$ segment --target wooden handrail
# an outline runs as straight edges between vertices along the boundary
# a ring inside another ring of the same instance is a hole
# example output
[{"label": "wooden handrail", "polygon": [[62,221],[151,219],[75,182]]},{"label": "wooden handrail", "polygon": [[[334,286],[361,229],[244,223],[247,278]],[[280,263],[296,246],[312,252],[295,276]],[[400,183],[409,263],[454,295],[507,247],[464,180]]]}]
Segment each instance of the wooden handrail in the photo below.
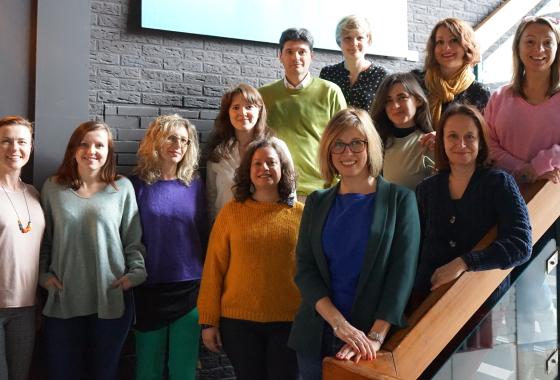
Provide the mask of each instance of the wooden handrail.
[{"label": "wooden handrail", "polygon": [[[399,330],[385,343],[376,360],[370,361],[362,361],[358,364],[348,361],[341,361],[334,358],[325,358],[323,362],[323,380],[369,379],[414,379],[419,377],[422,373],[501,283],[512,269],[477,272],[466,272],[457,280],[433,292],[429,296],[409,317],[409,327]],[[522,187],[521,191],[527,203],[532,230],[533,243],[537,242],[560,215],[560,184],[541,181],[536,183]],[[496,228],[494,228],[476,245],[475,249],[482,249],[491,243],[496,237]]]}]

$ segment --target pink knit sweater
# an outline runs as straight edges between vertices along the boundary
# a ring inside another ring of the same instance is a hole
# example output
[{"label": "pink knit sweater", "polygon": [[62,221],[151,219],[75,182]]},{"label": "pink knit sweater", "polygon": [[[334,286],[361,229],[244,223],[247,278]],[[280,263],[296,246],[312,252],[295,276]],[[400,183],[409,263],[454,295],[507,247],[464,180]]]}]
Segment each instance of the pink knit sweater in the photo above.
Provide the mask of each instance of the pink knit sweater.
[{"label": "pink knit sweater", "polygon": [[529,104],[526,100],[518,96],[514,96],[509,85],[501,88],[492,94],[485,110],[485,116],[489,129],[489,141],[491,158],[495,160],[497,166],[514,173],[527,163],[531,163],[537,174],[540,175],[555,168],[560,168],[560,91],[543,103],[536,105]]}]

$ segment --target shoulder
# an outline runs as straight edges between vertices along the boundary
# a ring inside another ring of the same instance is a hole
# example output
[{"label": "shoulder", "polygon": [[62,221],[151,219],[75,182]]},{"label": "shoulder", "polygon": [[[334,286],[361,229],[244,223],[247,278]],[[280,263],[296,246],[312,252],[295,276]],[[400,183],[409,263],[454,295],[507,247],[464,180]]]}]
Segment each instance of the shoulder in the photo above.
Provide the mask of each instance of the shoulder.
[{"label": "shoulder", "polygon": [[45,181],[41,190],[41,193],[50,193],[62,190],[65,188],[57,182],[55,176],[49,178]]},{"label": "shoulder", "polygon": [[310,87],[324,91],[329,92],[337,92],[337,93],[341,91],[339,86],[336,84],[330,81],[321,78],[315,77],[313,77]]},{"label": "shoulder", "polygon": [[261,94],[262,95],[268,94],[272,91],[276,91],[279,87],[283,87],[283,80],[281,79],[267,84],[259,88],[258,90]]},{"label": "shoulder", "polygon": [[469,87],[465,92],[467,93],[469,97],[474,98],[484,98],[488,99],[490,96],[490,92],[489,88],[485,85],[475,80]]},{"label": "shoulder", "polygon": [[25,189],[26,192],[36,198],[39,196],[39,192],[38,191],[34,186],[30,184],[24,183]]},{"label": "shoulder", "polygon": [[515,184],[516,186],[514,177],[505,171],[501,169],[495,168],[490,168],[486,169],[482,168],[477,170],[479,180],[484,182],[489,185],[492,185],[500,187],[510,187]]},{"label": "shoulder", "polygon": [[379,65],[375,65],[372,63],[366,72],[368,72],[372,75],[376,77],[380,77],[382,78],[386,77],[389,73],[384,67]]},{"label": "shoulder", "polygon": [[115,186],[116,184],[117,189],[114,189],[109,183],[108,188],[111,192],[113,190],[116,192],[121,192],[124,194],[130,193],[134,193],[134,189],[132,183],[127,177],[123,176],[119,176],[115,181]]}]

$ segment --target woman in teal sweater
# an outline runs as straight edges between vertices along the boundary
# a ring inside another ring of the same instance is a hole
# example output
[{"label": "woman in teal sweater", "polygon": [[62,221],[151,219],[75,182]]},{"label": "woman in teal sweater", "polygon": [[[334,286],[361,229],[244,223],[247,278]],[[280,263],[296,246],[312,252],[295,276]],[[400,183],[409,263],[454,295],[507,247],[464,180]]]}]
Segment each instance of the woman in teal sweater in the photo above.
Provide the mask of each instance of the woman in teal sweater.
[{"label": "woman in teal sweater", "polygon": [[342,360],[371,360],[375,357],[392,325],[405,326],[403,312],[413,285],[420,241],[420,227],[415,197],[410,190],[388,183],[379,175],[382,165],[382,149],[380,139],[367,112],[350,107],[337,113],[329,123],[321,140],[319,157],[322,177],[329,185],[337,176],[341,181],[329,189],[316,191],[307,198],[296,249],[297,261],[296,283],[300,290],[303,301],[292,327],[289,343],[297,352],[299,369],[303,379],[320,379],[322,357],[333,355]]},{"label": "woman in teal sweater", "polygon": [[[49,179],[42,188],[42,199],[46,222],[46,229],[40,256],[40,284],[48,290],[48,297],[44,308],[47,378],[55,380],[78,379],[89,367],[95,380],[110,380],[115,378],[120,352],[133,319],[132,297],[128,289],[143,282],[146,277],[143,257],[144,247],[141,242],[141,229],[133,186],[127,178],[117,176],[110,128],[104,123],[91,121],[82,124],[74,131],[68,143],[64,158],[55,176]],[[85,365],[86,350],[90,366]]]}]

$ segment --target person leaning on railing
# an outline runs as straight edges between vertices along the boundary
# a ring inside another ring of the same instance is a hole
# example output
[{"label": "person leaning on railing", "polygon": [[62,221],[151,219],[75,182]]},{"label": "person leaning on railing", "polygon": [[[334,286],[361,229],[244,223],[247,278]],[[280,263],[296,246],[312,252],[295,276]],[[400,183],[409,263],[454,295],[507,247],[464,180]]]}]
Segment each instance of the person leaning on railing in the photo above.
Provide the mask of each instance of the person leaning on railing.
[{"label": "person leaning on railing", "polygon": [[405,322],[403,312],[413,284],[419,248],[420,228],[415,198],[413,192],[403,187],[386,182],[380,175],[383,157],[381,140],[367,112],[356,108],[348,108],[337,113],[328,124],[321,140],[319,153],[321,173],[325,182],[331,184],[336,177],[341,179],[334,187],[314,192],[307,198],[298,239],[296,282],[301,292],[303,301],[293,325],[289,343],[297,352],[301,379],[321,379],[323,357],[333,355],[342,360],[372,360],[381,346],[391,326],[403,326]]},{"label": "person leaning on railing", "polygon": [[[512,176],[503,171],[491,168],[489,164],[485,121],[477,109],[471,106],[458,104],[450,107],[443,116],[437,129],[435,153],[437,174],[426,179],[418,185],[416,192],[422,229],[422,248],[412,302],[415,306],[431,291],[457,278],[465,271],[479,271],[499,268],[506,269],[522,264],[529,259],[531,252],[531,229],[526,205]],[[491,228],[497,224],[497,238],[486,248],[476,251],[472,249]]]}]

